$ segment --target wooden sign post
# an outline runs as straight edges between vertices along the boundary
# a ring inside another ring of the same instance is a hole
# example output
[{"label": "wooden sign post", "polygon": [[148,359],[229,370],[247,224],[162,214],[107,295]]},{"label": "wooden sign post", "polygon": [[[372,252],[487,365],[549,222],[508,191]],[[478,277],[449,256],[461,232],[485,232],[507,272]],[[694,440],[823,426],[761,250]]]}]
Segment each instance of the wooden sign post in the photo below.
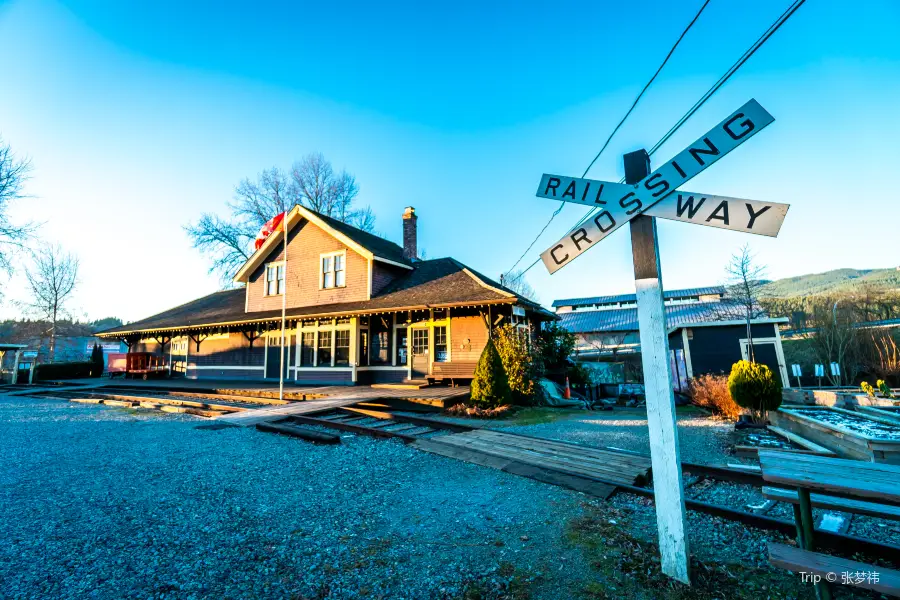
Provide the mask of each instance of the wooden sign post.
[{"label": "wooden sign post", "polygon": [[677,191],[679,187],[773,122],[774,118],[752,99],[651,174],[648,152],[642,150],[624,155],[626,184],[543,174],[536,196],[597,207],[598,212],[579,224],[540,256],[551,275],[565,266],[626,223],[630,223],[640,339],[662,572],[678,580],[689,584],[689,555],[686,531],[686,515],[667,332],[655,217],[663,218],[763,235],[777,236],[789,205]]},{"label": "wooden sign post", "polygon": [[[681,582],[689,583],[689,552],[686,531],[686,512],[681,471],[680,447],[678,437],[668,342],[655,217],[641,215],[631,220],[630,225],[640,341],[641,348],[654,493],[662,571]],[[650,174],[649,157],[645,149],[625,155],[626,183],[635,184]]]}]

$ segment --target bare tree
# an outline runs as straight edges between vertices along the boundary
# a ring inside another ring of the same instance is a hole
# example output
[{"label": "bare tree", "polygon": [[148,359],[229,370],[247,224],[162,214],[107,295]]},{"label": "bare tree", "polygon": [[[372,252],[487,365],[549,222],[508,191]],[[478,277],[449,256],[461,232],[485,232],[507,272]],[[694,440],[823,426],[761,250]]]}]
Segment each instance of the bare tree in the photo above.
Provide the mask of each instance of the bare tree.
[{"label": "bare tree", "polygon": [[276,167],[260,172],[255,181],[245,178],[236,186],[233,199],[228,205],[231,215],[227,218],[205,212],[196,223],[188,224],[185,228],[195,247],[212,258],[211,272],[217,272],[227,283],[233,274],[253,253],[253,242],[262,226],[275,216],[299,204],[324,215],[355,226],[365,231],[373,232],[376,219],[370,207],[355,208],[359,188],[354,177],[345,171],[336,175],[330,163],[319,153],[314,153],[295,163],[288,173]]},{"label": "bare tree", "polygon": [[752,320],[766,316],[765,311],[760,304],[759,298],[765,282],[766,267],[757,263],[748,245],[744,245],[737,254],[733,254],[726,268],[727,280],[726,284],[727,295],[718,311],[720,317],[724,318],[745,320],[746,324],[748,347],[748,354],[751,362],[755,362],[755,355],[752,332]]},{"label": "bare tree", "polygon": [[16,157],[9,146],[0,137],[0,269],[9,273],[12,267],[11,252],[22,249],[33,233],[36,225],[32,223],[15,223],[10,219],[9,211],[14,201],[25,197],[23,187],[29,176],[31,165],[29,160]]},{"label": "bare tree", "polygon": [[529,284],[525,278],[525,273],[522,271],[511,271],[501,275],[501,284],[510,290],[530,300],[535,300],[536,296],[536,292],[533,287]]},{"label": "bare tree", "polygon": [[810,342],[815,355],[820,364],[827,365],[835,361],[840,367],[840,375],[832,375],[829,369],[825,369],[826,376],[834,386],[840,386],[845,381],[852,383],[859,371],[863,348],[861,332],[854,322],[855,309],[847,300],[835,301],[824,299],[812,309],[811,319],[811,329],[804,335]]},{"label": "bare tree", "polygon": [[26,278],[29,286],[30,300],[22,303],[29,310],[48,323],[49,351],[49,361],[53,362],[56,344],[57,326],[60,321],[70,317],[67,305],[78,283],[78,259],[74,255],[64,252],[57,244],[32,253],[32,264],[26,272]]}]

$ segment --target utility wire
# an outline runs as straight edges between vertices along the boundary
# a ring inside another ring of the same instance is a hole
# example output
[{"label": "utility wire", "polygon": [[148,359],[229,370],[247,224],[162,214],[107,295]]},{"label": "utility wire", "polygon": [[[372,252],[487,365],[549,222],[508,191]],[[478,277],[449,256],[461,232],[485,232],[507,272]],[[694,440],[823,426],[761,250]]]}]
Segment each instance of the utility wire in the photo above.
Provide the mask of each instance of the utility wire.
[{"label": "utility wire", "polygon": [[[652,155],[658,150],[721,88],[730,78],[786,21],[807,0],[796,0],[764,33],[726,72],[675,124],[648,152],[648,155]],[[576,227],[588,220],[597,209],[592,206],[575,226]],[[625,182],[623,178],[619,183]]]},{"label": "utility wire", "polygon": [[[628,110],[612,131],[603,145],[584,171],[582,178],[584,178],[624,123],[636,107],[642,97],[655,80],[667,63],[682,40],[698,19],[711,0],[706,0],[671,48],[665,58],[637,96]],[[561,202],[559,207],[553,212],[550,218],[512,267],[506,273],[512,272],[534,245],[565,206],[565,202]]]},{"label": "utility wire", "polygon": [[[728,80],[807,0],[796,0],[789,7],[726,72],[675,124],[648,152],[648,155],[652,155],[671,138],[674,133],[690,119]],[[587,212],[575,226],[576,227],[587,221],[596,209],[592,207]],[[540,261],[540,256],[523,271],[522,274],[526,273]],[[536,238],[529,247],[529,251],[537,240]],[[560,207],[553,215],[555,217],[561,209]],[[619,182],[624,183],[624,177]],[[705,3],[701,10],[705,7]]]}]

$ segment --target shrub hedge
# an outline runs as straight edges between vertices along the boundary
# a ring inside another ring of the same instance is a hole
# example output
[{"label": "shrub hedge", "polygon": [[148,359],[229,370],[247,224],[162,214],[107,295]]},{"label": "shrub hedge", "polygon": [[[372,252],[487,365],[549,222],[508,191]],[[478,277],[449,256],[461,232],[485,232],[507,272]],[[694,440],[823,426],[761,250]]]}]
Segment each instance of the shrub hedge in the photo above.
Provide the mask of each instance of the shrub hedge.
[{"label": "shrub hedge", "polygon": [[65,362],[40,364],[35,367],[34,377],[34,381],[42,381],[62,379],[70,379],[92,377],[92,370],[97,368],[91,361],[78,361],[76,362]]}]

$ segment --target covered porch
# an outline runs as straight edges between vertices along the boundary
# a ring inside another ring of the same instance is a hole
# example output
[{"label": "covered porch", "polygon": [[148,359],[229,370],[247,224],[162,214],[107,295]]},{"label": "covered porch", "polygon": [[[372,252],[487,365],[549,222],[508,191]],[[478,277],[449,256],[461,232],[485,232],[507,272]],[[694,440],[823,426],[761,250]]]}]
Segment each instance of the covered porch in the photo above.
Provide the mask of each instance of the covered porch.
[{"label": "covered porch", "polygon": [[511,324],[534,333],[540,321],[524,307],[509,303],[495,303],[464,306],[422,307],[341,314],[299,316],[288,314],[285,326],[283,359],[281,345],[282,335],[280,318],[218,325],[199,326],[133,333],[120,336],[132,352],[151,352],[166,356],[172,375],[195,379],[278,380],[281,367],[286,380],[296,384],[337,385],[444,382],[453,383],[471,379],[492,327]]}]

